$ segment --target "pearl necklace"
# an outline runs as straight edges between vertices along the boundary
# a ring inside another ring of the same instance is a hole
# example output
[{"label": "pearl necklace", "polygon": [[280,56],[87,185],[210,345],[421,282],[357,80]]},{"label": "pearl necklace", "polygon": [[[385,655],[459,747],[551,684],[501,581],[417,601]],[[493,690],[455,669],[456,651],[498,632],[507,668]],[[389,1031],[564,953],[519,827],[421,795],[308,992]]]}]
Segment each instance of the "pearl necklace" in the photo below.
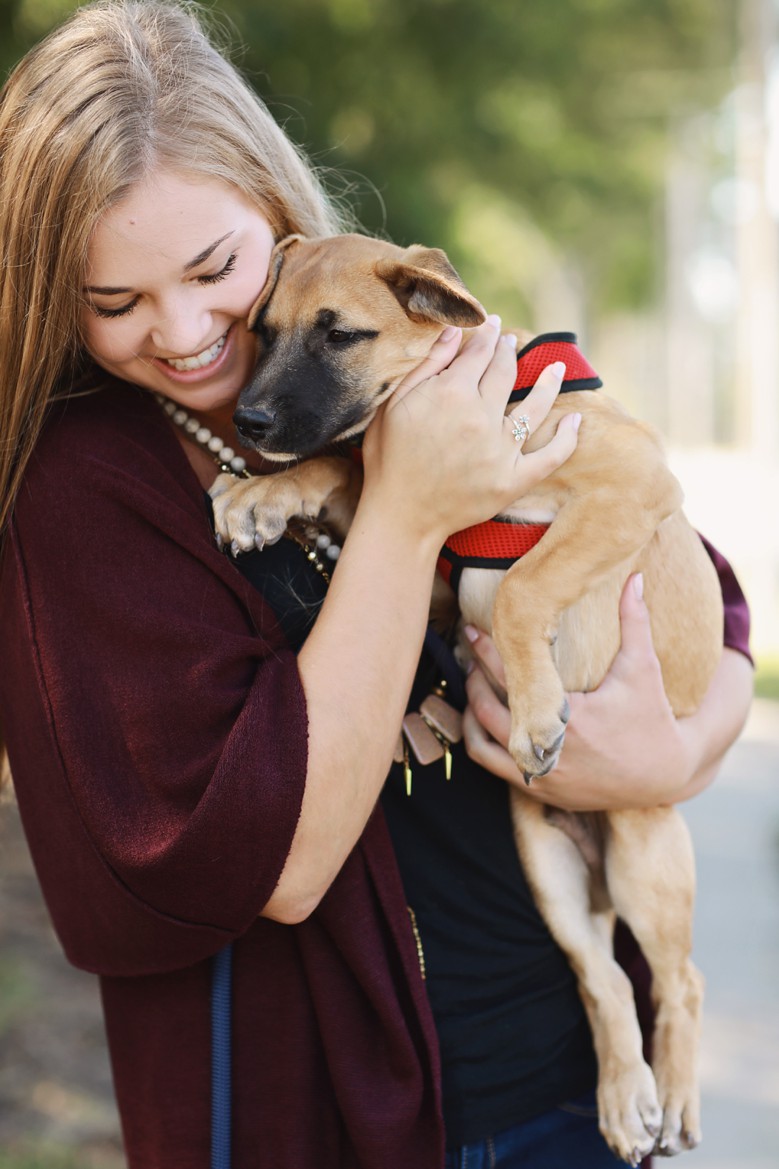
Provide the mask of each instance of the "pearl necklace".
[{"label": "pearl necklace", "polygon": [[[221,471],[242,478],[249,479],[253,477],[245,459],[232,448],[178,404],[156,392],[155,397],[165,413],[187,438],[207,451]],[[333,541],[329,534],[309,522],[290,521],[284,534],[302,549],[308,561],[327,584],[331,583],[328,568],[332,569],[341,552],[340,546]],[[327,558],[328,566],[320,558],[320,554]],[[237,555],[237,549],[232,549],[233,555]]]}]

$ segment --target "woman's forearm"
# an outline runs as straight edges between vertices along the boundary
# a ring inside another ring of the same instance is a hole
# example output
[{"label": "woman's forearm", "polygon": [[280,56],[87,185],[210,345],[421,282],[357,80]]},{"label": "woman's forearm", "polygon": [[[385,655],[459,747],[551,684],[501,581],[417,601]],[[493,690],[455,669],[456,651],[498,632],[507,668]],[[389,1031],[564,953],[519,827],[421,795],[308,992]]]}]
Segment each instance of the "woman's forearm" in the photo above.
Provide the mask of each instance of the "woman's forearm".
[{"label": "woman's forearm", "polygon": [[705,789],[715,777],[724,756],[743,729],[749,710],[753,693],[753,669],[748,659],[740,652],[726,647],[717,670],[701,705],[694,715],[680,721],[680,731],[688,743],[691,759],[695,761],[693,774],[676,796],[677,803],[688,799]]},{"label": "woman's forearm", "polygon": [[314,909],[356,843],[372,811],[390,766],[424,637],[437,549],[376,525],[358,523],[348,539],[323,608],[299,656],[299,668],[307,702],[309,722],[309,762],[300,818],[284,872],[263,915],[287,922],[301,921]]}]

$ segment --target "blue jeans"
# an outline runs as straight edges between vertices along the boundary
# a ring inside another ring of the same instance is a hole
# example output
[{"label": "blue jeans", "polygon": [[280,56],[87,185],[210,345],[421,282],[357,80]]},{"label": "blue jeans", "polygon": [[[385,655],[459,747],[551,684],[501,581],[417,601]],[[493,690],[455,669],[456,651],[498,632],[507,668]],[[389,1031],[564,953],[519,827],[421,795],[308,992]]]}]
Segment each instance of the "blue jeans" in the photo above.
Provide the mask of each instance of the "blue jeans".
[{"label": "blue jeans", "polygon": [[620,1166],[624,1169],[624,1163],[612,1154],[599,1132],[594,1092],[526,1122],[477,1142],[446,1152],[445,1169],[615,1169]]}]

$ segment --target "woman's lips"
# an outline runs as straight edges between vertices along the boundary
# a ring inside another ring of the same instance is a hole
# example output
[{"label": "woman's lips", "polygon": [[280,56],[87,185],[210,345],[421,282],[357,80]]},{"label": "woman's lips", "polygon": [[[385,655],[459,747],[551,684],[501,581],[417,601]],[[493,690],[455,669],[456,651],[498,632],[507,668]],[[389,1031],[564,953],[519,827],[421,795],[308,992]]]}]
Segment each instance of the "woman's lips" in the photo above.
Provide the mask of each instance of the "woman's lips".
[{"label": "woman's lips", "polygon": [[212,345],[195,357],[181,360],[188,362],[198,360],[221,344],[212,360],[203,365],[198,365],[190,369],[178,369],[168,360],[156,357],[152,359],[152,364],[171,380],[181,384],[190,384],[208,379],[220,371],[221,367],[227,362],[234,348],[234,333],[235,325],[231,325],[225,335]]}]

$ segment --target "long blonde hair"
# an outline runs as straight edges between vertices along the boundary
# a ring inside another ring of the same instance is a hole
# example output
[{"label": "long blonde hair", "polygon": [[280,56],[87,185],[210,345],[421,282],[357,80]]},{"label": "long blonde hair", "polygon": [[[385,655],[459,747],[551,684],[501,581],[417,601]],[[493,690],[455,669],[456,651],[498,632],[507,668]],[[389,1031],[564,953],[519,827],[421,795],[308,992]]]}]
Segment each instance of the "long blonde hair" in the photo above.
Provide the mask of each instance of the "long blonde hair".
[{"label": "long blonde hair", "polygon": [[[53,398],[71,392],[89,365],[82,351],[79,322],[88,245],[97,221],[157,164],[228,182],[252,199],[269,220],[277,238],[296,231],[309,236],[331,235],[343,228],[342,219],[307,162],[287,138],[250,87],[205,34],[194,4],[159,0],[100,0],[82,8],[32,50],[13,71],[0,96],[0,545],[23,474]],[[5,765],[0,727],[0,789]]]},{"label": "long blonde hair", "polygon": [[7,521],[26,464],[39,435],[47,406],[55,395],[69,392],[83,359],[78,327],[88,244],[98,219],[156,164],[227,181],[252,199],[268,218],[277,238],[294,231],[313,236],[333,234],[341,228],[341,218],[312,170],[245,81],[205,35],[194,5],[163,0],[101,0],[80,9],[29,53],[11,75],[0,96],[0,472],[0,536]]}]

